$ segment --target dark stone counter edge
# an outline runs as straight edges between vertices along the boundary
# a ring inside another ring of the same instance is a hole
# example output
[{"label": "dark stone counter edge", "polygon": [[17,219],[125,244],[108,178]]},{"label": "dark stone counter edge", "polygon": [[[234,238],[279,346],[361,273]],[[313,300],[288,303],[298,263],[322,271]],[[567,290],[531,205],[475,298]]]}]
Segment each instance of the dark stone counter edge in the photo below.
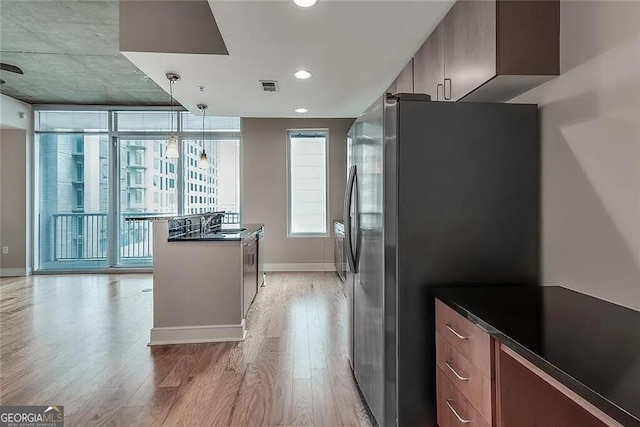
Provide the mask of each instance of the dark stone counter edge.
[{"label": "dark stone counter edge", "polygon": [[216,236],[216,233],[208,233],[203,236],[201,236],[199,232],[193,233],[192,235],[184,237],[171,237],[166,240],[169,242],[192,242],[196,241],[211,242],[238,242],[247,239],[261,230],[264,226],[264,224],[241,224],[240,228],[246,228],[246,230],[241,232],[238,237],[230,237]]},{"label": "dark stone counter edge", "polygon": [[507,346],[577,394],[609,416],[620,423],[624,426],[640,426],[640,420],[636,417],[587,386],[543,358],[523,345],[514,340],[493,326],[475,315],[463,306],[459,304],[444,294],[436,290],[435,297],[489,334],[503,344]]},{"label": "dark stone counter edge", "polygon": [[125,217],[125,221],[155,221],[175,219],[183,219],[194,218],[216,214],[223,214],[226,212],[220,211],[221,212],[214,211],[204,213],[196,214],[190,214],[184,215],[172,214],[146,215]]}]

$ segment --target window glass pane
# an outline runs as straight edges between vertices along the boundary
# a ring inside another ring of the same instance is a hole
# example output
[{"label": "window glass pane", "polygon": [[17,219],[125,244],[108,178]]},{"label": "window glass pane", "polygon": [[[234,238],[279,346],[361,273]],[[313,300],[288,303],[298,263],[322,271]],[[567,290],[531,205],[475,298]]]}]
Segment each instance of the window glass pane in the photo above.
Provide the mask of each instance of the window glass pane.
[{"label": "window glass pane", "polygon": [[[225,117],[205,116],[205,131],[213,131],[240,132],[240,117]],[[186,131],[202,131],[203,120],[202,119],[202,115],[194,115],[188,112],[182,112],[182,129]]]},{"label": "window glass pane", "polygon": [[36,131],[75,132],[108,132],[108,112],[104,111],[38,111],[36,115]]},{"label": "window glass pane", "polygon": [[[120,265],[143,265],[152,263],[152,225],[150,221],[141,220],[127,221],[126,218],[151,214],[158,214],[177,213],[177,190],[175,184],[177,178],[173,162],[178,159],[166,159],[160,157],[160,152],[166,149],[167,141],[121,139],[120,144],[120,207],[121,215],[119,240],[118,244],[120,261]],[[156,145],[162,149],[155,150]],[[159,168],[162,164],[166,168]]]},{"label": "window glass pane", "polygon": [[224,221],[228,223],[239,223],[240,199],[239,195],[240,163],[240,141],[236,140],[206,140],[205,145],[209,166],[205,169],[199,168],[199,161],[202,150],[202,140],[183,140],[184,172],[184,204],[186,213],[198,213],[212,211],[226,211]]},{"label": "window glass pane", "polygon": [[106,135],[88,135],[40,134],[37,137],[39,150],[38,215],[38,269],[49,269],[102,268],[107,267],[108,233],[107,212],[108,208],[109,180],[103,171],[109,169],[108,148],[108,139]]},{"label": "window glass pane", "polygon": [[171,126],[171,118],[172,114],[168,111],[121,111],[116,113],[116,129],[119,131],[159,131],[168,132],[177,130],[177,113],[173,112],[173,129]]},{"label": "window glass pane", "polygon": [[289,132],[289,199],[290,203],[289,210],[289,234],[326,234],[327,230],[326,162],[326,133],[311,132],[313,133]]},{"label": "window glass pane", "polygon": [[[151,265],[152,255],[151,224],[147,221],[125,221],[126,217],[165,213],[187,213],[220,210],[228,212],[224,222],[239,223],[240,198],[239,193],[240,171],[240,117],[205,117],[206,147],[210,164],[206,171],[198,167],[202,144],[201,139],[181,142],[185,153],[178,159],[166,159],[167,138],[173,128],[179,139],[178,118],[183,117],[185,130],[196,136],[202,131],[202,116],[194,116],[187,112],[151,111],[80,111],[36,111],[36,189],[38,196],[36,266],[39,270],[62,269],[101,269],[109,267],[111,263],[130,266]],[[121,131],[120,136],[129,135],[128,139],[122,138],[117,141],[117,151],[111,146],[108,131]],[[118,156],[119,170],[109,166],[111,154]],[[119,203],[119,209],[109,209],[110,196]],[[109,195],[109,185],[114,185],[115,197]],[[115,230],[109,233],[108,224],[114,224]],[[178,212],[178,204],[183,205],[183,212]],[[118,210],[120,216],[110,219]]]}]

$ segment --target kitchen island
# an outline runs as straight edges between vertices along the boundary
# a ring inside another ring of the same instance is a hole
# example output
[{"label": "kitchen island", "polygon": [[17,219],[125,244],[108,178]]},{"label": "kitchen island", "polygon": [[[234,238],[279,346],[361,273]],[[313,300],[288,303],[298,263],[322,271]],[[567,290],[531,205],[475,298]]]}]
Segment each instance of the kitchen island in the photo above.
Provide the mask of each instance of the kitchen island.
[{"label": "kitchen island", "polygon": [[166,218],[162,217],[150,218],[153,222],[154,285],[153,290],[153,326],[150,333],[150,345],[176,344],[243,340],[245,335],[245,318],[248,310],[263,281],[258,249],[263,233],[263,224],[209,225],[210,213],[196,216]]}]

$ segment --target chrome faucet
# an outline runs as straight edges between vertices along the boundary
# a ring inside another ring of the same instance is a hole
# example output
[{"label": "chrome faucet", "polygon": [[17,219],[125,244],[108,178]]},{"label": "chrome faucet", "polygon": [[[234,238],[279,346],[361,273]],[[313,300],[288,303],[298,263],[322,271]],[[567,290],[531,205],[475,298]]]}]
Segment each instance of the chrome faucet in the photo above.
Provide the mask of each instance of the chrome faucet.
[{"label": "chrome faucet", "polygon": [[204,233],[207,228],[210,224],[217,216],[215,215],[211,215],[208,217],[202,216],[200,222],[200,234]]}]

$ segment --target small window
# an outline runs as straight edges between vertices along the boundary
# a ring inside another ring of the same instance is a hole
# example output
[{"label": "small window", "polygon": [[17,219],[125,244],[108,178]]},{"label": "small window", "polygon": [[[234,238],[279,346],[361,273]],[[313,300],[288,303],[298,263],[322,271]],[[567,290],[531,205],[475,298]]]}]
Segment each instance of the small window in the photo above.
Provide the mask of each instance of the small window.
[{"label": "small window", "polygon": [[83,162],[76,162],[76,180],[81,182],[82,180],[83,182],[84,173],[83,168]]},{"label": "small window", "polygon": [[80,209],[83,208],[84,203],[84,197],[83,190],[81,189],[77,189],[76,192],[76,208]]},{"label": "small window", "polygon": [[305,130],[288,131],[288,236],[293,237],[324,237],[328,235],[327,162],[327,131]]}]

